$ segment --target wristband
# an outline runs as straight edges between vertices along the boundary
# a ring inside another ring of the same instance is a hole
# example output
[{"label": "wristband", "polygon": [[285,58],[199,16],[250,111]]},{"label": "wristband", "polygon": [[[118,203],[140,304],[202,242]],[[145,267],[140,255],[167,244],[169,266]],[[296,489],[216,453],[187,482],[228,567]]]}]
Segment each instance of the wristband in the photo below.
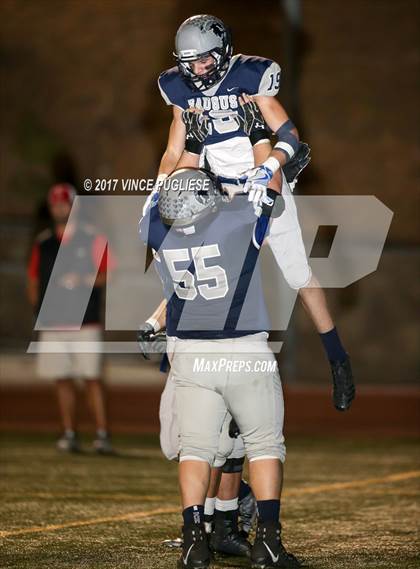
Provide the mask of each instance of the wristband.
[{"label": "wristband", "polygon": [[155,318],[152,317],[148,319],[147,318],[146,323],[150,324],[153,328],[155,333],[159,332],[161,328],[160,324],[159,323]]},{"label": "wristband", "polygon": [[204,144],[192,138],[187,138],[185,144],[185,150],[190,153],[193,154],[200,155],[202,151]]},{"label": "wristband", "polygon": [[271,156],[264,162],[263,162],[262,166],[264,166],[270,170],[271,170],[273,174],[280,168],[280,163],[275,157]]}]

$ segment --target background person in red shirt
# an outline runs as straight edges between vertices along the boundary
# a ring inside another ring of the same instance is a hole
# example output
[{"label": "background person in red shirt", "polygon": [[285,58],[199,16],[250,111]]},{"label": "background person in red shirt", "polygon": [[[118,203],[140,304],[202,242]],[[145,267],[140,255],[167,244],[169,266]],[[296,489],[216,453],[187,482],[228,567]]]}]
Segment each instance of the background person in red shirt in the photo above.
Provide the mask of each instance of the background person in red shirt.
[{"label": "background person in red shirt", "polygon": [[[64,433],[57,442],[58,449],[71,452],[80,451],[76,426],[76,398],[75,379],[85,379],[87,399],[96,424],[96,437],[93,444],[97,453],[112,453],[107,421],[104,386],[101,380],[102,356],[99,350],[81,353],[74,353],[74,342],[102,342],[101,309],[101,293],[106,281],[107,253],[105,237],[97,233],[92,226],[78,222],[69,225],[68,221],[76,192],[70,184],[56,184],[49,190],[47,202],[54,226],[39,234],[32,248],[28,269],[28,294],[30,302],[38,316],[48,285],[48,297],[58,300],[41,320],[42,330],[39,335],[39,342],[53,342],[59,353],[39,352],[37,363],[39,377],[55,381]],[[74,306],[83,291],[82,287],[87,287],[91,292],[81,328],[75,318]],[[58,265],[52,273],[60,246],[65,248],[66,262]]]}]

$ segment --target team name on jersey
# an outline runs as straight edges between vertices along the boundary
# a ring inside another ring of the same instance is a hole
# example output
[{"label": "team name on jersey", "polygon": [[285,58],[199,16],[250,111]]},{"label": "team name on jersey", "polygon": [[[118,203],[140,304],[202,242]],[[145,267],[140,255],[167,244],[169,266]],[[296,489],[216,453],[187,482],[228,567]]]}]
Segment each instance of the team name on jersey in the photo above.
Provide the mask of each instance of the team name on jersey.
[{"label": "team name on jersey", "polygon": [[211,97],[197,97],[188,99],[188,107],[194,108],[201,109],[205,111],[216,111],[231,110],[238,109],[239,105],[237,95],[234,94],[230,95],[215,95]]}]

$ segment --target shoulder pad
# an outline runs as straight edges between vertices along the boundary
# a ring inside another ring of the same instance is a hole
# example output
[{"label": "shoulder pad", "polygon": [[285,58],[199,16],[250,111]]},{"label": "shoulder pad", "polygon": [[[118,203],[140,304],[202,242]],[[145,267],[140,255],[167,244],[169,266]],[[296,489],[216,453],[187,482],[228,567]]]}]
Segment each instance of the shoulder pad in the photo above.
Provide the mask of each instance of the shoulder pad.
[{"label": "shoulder pad", "polygon": [[158,84],[161,95],[167,105],[174,105],[183,108],[181,102],[181,97],[186,88],[186,85],[177,67],[176,66],[161,73],[158,78]]},{"label": "shoulder pad", "polygon": [[248,72],[250,83],[250,90],[252,95],[274,96],[278,93],[280,84],[280,76],[281,70],[279,65],[272,60],[263,57],[253,56],[241,55],[239,59],[239,63]]}]

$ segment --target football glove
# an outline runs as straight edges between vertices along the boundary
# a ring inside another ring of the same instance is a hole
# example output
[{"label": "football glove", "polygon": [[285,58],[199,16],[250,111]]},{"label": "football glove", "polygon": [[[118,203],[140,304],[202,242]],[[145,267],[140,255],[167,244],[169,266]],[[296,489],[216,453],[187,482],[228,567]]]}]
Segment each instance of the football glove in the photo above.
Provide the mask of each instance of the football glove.
[{"label": "football glove", "polygon": [[157,178],[153,189],[147,198],[145,203],[143,207],[142,213],[143,217],[147,214],[148,210],[155,206],[158,201],[159,192],[165,180],[169,175],[162,173]]},{"label": "football glove", "polygon": [[287,162],[283,168],[283,171],[287,181],[292,190],[293,190],[297,182],[299,176],[302,171],[309,163],[311,159],[310,154],[311,151],[309,145],[303,142],[299,142],[299,147],[292,159]]},{"label": "football glove", "polygon": [[[254,146],[258,141],[270,138],[269,134],[266,129],[264,119],[258,106],[252,99],[244,97],[241,101],[241,106],[244,115],[238,115],[240,125],[245,133],[250,139],[251,144]],[[242,104],[242,100],[246,101]]]},{"label": "football glove", "polygon": [[182,119],[186,127],[186,133],[185,150],[194,154],[200,154],[202,150],[205,141],[209,132],[209,117],[202,112],[189,109],[183,111],[182,115]]},{"label": "football glove", "polygon": [[246,171],[242,179],[244,183],[243,191],[248,193],[248,201],[253,203],[254,210],[257,216],[261,216],[261,204],[265,201],[267,193],[267,186],[275,173],[266,165],[263,164],[255,168]]},{"label": "football glove", "polygon": [[230,423],[229,426],[229,437],[232,438],[237,438],[240,434],[239,428],[235,420],[235,419],[232,418]]},{"label": "football glove", "polygon": [[[263,164],[259,166],[246,171],[242,177],[244,183],[243,190],[245,192],[249,192],[253,189],[257,189],[266,188],[269,183],[273,177],[274,172],[267,166]],[[253,201],[250,197],[248,201]]]},{"label": "football glove", "polygon": [[140,351],[146,360],[150,360],[150,353],[157,353],[162,354],[166,352],[166,332],[161,332],[155,333],[153,326],[148,322],[141,325],[137,333],[137,340]]}]

